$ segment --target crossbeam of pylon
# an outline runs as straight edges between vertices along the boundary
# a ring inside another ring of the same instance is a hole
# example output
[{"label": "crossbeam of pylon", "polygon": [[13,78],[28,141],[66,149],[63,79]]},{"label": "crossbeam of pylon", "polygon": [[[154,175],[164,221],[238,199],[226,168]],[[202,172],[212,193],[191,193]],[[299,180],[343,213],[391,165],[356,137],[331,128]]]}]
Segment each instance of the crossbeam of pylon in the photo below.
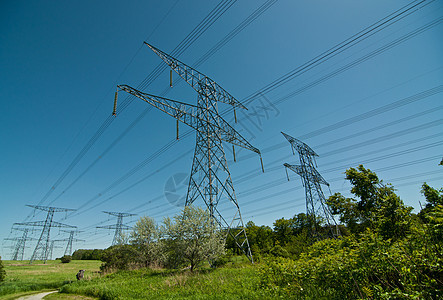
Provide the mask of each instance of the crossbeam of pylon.
[{"label": "crossbeam of pylon", "polygon": [[127,230],[132,228],[131,227],[124,224],[123,223],[123,217],[134,216],[137,214],[119,212],[115,212],[103,211],[105,213],[117,217],[117,221],[115,225],[112,225],[98,226],[95,228],[108,229],[115,229],[114,237],[112,242],[112,246],[119,244],[123,239],[123,230]]},{"label": "crossbeam of pylon", "polygon": [[[245,109],[247,108],[213,80],[204,74],[189,66],[168,54],[145,42],[147,46],[157,54],[171,69],[171,87],[173,70],[188,83],[198,93],[197,106],[141,92],[127,85],[119,85],[118,88],[142,100],[191,127],[196,131],[196,144],[189,182],[187,196],[185,205],[191,205],[198,199],[202,200],[208,209],[210,214],[216,221],[233,239],[235,243],[253,263],[253,258],[239,206],[233,185],[223,146],[223,141],[259,154],[263,170],[260,150],[254,147],[221,116],[218,111],[218,103],[231,104],[236,119],[235,108]],[[217,208],[220,201],[226,201],[232,204],[230,214],[234,216],[230,219],[221,214]],[[177,123],[177,139],[178,137],[178,121]]]},{"label": "crossbeam of pylon", "polygon": [[67,241],[67,244],[65,250],[64,255],[72,255],[72,248],[73,242],[85,241],[85,240],[74,238],[74,235],[84,231],[74,230],[69,231],[65,230],[60,230],[63,232],[69,233],[69,237],[64,239],[61,239],[53,240],[59,242]]},{"label": "crossbeam of pylon", "polygon": [[293,165],[286,163],[284,163],[286,170],[291,170],[300,176],[305,189],[306,205],[306,212],[311,224],[311,236],[317,239],[321,239],[322,237],[320,230],[321,222],[325,222],[328,229],[328,237],[335,237],[339,235],[338,227],[325,201],[325,197],[321,187],[321,184],[325,185],[329,187],[329,183],[324,179],[316,169],[314,165],[314,158],[318,155],[305,143],[289,135],[282,132],[283,136],[290,142],[294,155],[296,151],[299,155],[300,165]]}]

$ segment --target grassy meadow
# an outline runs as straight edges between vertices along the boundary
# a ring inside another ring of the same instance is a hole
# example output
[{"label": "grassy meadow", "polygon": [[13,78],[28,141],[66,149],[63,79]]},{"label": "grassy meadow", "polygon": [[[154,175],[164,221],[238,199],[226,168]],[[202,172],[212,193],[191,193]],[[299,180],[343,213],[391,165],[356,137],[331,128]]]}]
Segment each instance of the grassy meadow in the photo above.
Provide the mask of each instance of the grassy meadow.
[{"label": "grassy meadow", "polygon": [[86,269],[85,278],[90,279],[99,276],[98,272],[101,261],[72,261],[66,264],[62,264],[59,259],[55,261],[47,261],[45,265],[40,261],[35,261],[32,265],[27,261],[2,261],[5,267],[6,275],[5,281],[0,284],[0,299],[10,299],[4,295],[19,294],[34,291],[38,291],[58,289],[65,284],[72,281],[76,281],[76,275],[79,269]]},{"label": "grassy meadow", "polygon": [[129,271],[119,271],[113,274],[88,281],[76,282],[62,287],[60,292],[78,294],[105,299],[222,299],[272,299],[271,295],[261,289],[257,289],[259,281],[256,270],[256,266],[246,263],[240,265],[230,266],[214,269],[203,269],[196,272],[173,270],[156,270],[144,269]]}]

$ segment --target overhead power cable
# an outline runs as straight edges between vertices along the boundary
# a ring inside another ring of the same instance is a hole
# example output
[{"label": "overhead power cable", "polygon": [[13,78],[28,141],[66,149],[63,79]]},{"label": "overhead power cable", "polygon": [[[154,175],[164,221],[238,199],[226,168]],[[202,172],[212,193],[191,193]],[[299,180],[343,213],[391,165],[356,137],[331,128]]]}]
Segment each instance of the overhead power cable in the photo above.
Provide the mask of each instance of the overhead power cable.
[{"label": "overhead power cable", "polygon": [[[350,121],[345,123],[348,125],[381,113],[387,111],[406,105],[430,96],[437,92],[438,89],[434,88],[409,97],[401,99],[381,107],[348,119]],[[169,142],[166,147],[159,150],[153,155],[139,164],[117,180],[106,189],[93,198],[88,200],[84,204],[79,207],[77,213],[70,214],[75,216],[82,213],[82,209],[91,204],[101,197],[104,193],[121,183],[141,169],[148,163],[152,161],[177,142],[175,139]],[[443,120],[436,120],[397,132],[370,140],[369,142],[363,142],[326,153],[322,155],[323,157],[337,153],[354,149],[368,145],[368,144],[382,141],[434,126],[441,124]],[[154,172],[143,178],[124,190],[95,204],[93,207],[94,208],[110,200],[142,182],[156,173]],[[192,149],[183,155],[168,163],[168,165],[173,163],[183,156],[192,152]],[[244,179],[239,179],[238,182],[244,181]],[[268,147],[264,152],[269,151]],[[273,170],[268,168],[268,172]],[[439,89],[443,89],[441,85]],[[250,174],[250,176],[254,176],[254,174]],[[417,113],[420,115],[423,113]],[[243,159],[247,159],[245,156]]]},{"label": "overhead power cable", "polygon": [[[230,0],[228,1],[222,0],[188,35],[175,49],[182,53],[184,51],[199,37],[222,15],[238,0]],[[95,143],[110,125],[115,118],[110,114],[101,125],[99,128],[67,168],[38,203],[37,205],[39,205],[46,201],[53,192],[72,170]],[[128,96],[119,107],[119,113],[129,106],[131,101]],[[147,79],[149,75],[137,88],[141,88],[147,84],[153,83]],[[29,219],[34,213],[30,213],[25,220]]]},{"label": "overhead power cable", "polygon": [[309,61],[303,64],[277,79],[244,99],[242,100],[246,104],[261,94],[268,93],[320,64],[325,62],[346,50],[354,46],[373,35],[386,28],[394,24],[400,20],[421,9],[435,1],[419,0],[421,1],[413,1],[394,12],[371,25],[354,35],[322,53]]},{"label": "overhead power cable", "polygon": [[[251,14],[233,30],[221,40],[213,47],[208,52],[204,54],[194,66],[194,67],[200,65],[210,57],[240,32],[247,26],[250,24],[274,4],[278,0],[268,0],[261,6]],[[133,121],[117,139],[113,141],[111,145],[102,153],[98,157],[95,161],[86,168],[73,182],[58,195],[55,199],[50,202],[51,204],[61,197],[99,161],[137,124],[153,107],[148,107]],[[165,64],[161,64],[162,68]]]}]

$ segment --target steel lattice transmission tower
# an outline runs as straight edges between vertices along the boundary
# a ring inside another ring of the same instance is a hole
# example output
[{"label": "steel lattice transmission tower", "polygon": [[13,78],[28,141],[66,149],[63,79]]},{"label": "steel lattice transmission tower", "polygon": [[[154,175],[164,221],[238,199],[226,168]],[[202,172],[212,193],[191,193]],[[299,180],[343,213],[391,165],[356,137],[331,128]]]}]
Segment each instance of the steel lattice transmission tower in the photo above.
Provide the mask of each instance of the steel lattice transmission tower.
[{"label": "steel lattice transmission tower", "polygon": [[[282,132],[283,136],[288,140],[291,145],[292,151],[297,151],[299,155],[300,165],[291,165],[287,163],[284,163],[286,170],[289,169],[301,176],[303,185],[305,189],[306,201],[306,212],[311,224],[311,233],[314,238],[321,239],[320,228],[320,222],[325,222],[328,229],[328,235],[331,237],[335,237],[339,235],[338,227],[328,207],[325,202],[325,197],[321,188],[321,184],[325,185],[329,187],[329,183],[324,179],[316,169],[314,165],[316,156],[318,156],[308,145],[297,139]],[[289,181],[289,176],[287,173],[288,179]]]},{"label": "steel lattice transmission tower", "polygon": [[51,242],[50,240],[49,252],[48,250],[48,255],[47,259],[50,260],[52,260],[53,253],[53,249],[56,248],[63,248],[60,246],[55,246],[55,242],[59,242],[61,240],[52,240]]},{"label": "steel lattice transmission tower", "polygon": [[[223,103],[231,105],[236,119],[235,108],[247,109],[241,103],[209,77],[203,74],[173,57],[145,42],[147,46],[155,52],[171,69],[171,87],[173,70],[191,86],[198,94],[197,106],[141,92],[127,85],[119,85],[118,88],[135,96],[177,119],[177,140],[178,138],[178,123],[182,122],[196,130],[196,144],[185,205],[191,205],[198,199],[202,199],[210,214],[216,221],[221,228],[227,231],[227,235],[231,235],[236,244],[253,263],[253,259],[249,244],[226,158],[222,142],[227,142],[233,145],[234,161],[235,153],[234,145],[244,148],[259,154],[261,159],[260,151],[254,147],[244,138],[226,121],[222,118],[218,111],[218,104]],[[223,216],[216,207],[222,201],[227,201],[233,204],[231,208],[232,219]]]},{"label": "steel lattice transmission tower", "polygon": [[69,237],[65,239],[61,239],[55,240],[53,241],[60,242],[67,241],[67,245],[65,249],[64,255],[72,255],[72,248],[73,242],[83,241],[84,242],[85,240],[74,238],[75,233],[79,233],[83,231],[73,230],[68,231],[66,230],[60,230],[63,232],[69,233]]},{"label": "steel lattice transmission tower", "polygon": [[123,234],[123,230],[127,230],[132,228],[131,227],[124,224],[123,223],[123,217],[133,216],[137,215],[135,214],[118,212],[114,212],[102,211],[105,213],[117,217],[117,223],[114,225],[98,226],[95,228],[114,229],[115,229],[115,232],[114,237],[112,242],[112,246],[116,245],[121,243],[123,237],[122,232]]},{"label": "steel lattice transmission tower", "polygon": [[24,251],[26,247],[26,241],[31,240],[36,240],[33,238],[28,236],[28,234],[30,230],[29,228],[13,228],[13,230],[16,230],[24,232],[23,233],[21,237],[9,238],[5,238],[5,240],[17,241],[16,242],[16,243],[14,247],[13,246],[14,251],[12,256],[12,260],[23,260],[24,255]]},{"label": "steel lattice transmission tower", "polygon": [[53,207],[44,206],[26,205],[38,210],[47,211],[48,213],[45,221],[41,221],[18,223],[14,223],[14,225],[29,226],[34,226],[43,227],[41,234],[30,260],[31,265],[34,260],[42,260],[45,264],[50,250],[50,233],[51,227],[66,228],[75,228],[77,227],[53,221],[53,217],[55,212],[62,212],[75,211],[74,209],[70,209]]}]

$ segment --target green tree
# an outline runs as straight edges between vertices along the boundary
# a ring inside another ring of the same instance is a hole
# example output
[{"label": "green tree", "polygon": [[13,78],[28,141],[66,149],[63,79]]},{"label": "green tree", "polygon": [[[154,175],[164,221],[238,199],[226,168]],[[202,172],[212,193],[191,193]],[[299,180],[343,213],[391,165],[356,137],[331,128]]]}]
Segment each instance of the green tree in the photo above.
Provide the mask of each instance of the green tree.
[{"label": "green tree", "polygon": [[[273,237],[273,233],[272,229],[268,226],[259,226],[255,225],[251,220],[246,225],[246,232],[250,246],[254,256],[261,254],[265,254],[269,252],[274,245]],[[235,244],[234,247],[238,247]]]},{"label": "green tree", "polygon": [[205,260],[214,261],[225,253],[224,243],[224,239],[221,232],[216,224],[214,219],[210,216],[209,212],[197,207],[190,206],[186,206],[180,214],[175,216],[173,221],[169,217],[164,219],[163,224],[163,234],[166,239],[163,244],[170,260],[172,254],[172,260],[177,264],[181,262],[181,259],[189,264],[192,272]]},{"label": "green tree", "polygon": [[357,169],[351,168],[346,171],[346,179],[349,180],[352,186],[351,191],[358,198],[347,198],[339,193],[337,193],[328,198],[326,202],[329,206],[333,214],[338,214],[341,222],[345,223],[352,233],[359,233],[364,231],[368,227],[376,230],[386,238],[399,238],[404,236],[408,231],[412,208],[404,205],[403,201],[396,195],[393,187],[389,184],[384,184],[374,172],[360,165]]},{"label": "green tree", "polygon": [[0,282],[4,281],[5,277],[6,277],[6,273],[4,269],[3,263],[1,259],[1,255],[0,257]]},{"label": "green tree", "polygon": [[137,248],[133,245],[124,244],[122,245],[115,245],[108,248],[103,251],[101,260],[105,263],[101,266],[101,270],[108,271],[114,269],[122,270],[134,268],[139,266],[139,261],[140,253]]},{"label": "green tree", "polygon": [[154,219],[147,216],[142,216],[136,223],[130,236],[130,243],[135,246],[138,250],[140,254],[139,260],[147,267],[153,263],[160,263],[161,259],[161,252],[159,243],[159,228],[155,223]]},{"label": "green tree", "polygon": [[430,209],[431,209],[438,205],[443,205],[443,187],[439,190],[435,189],[436,188],[431,187],[425,182],[422,186],[421,193],[425,196],[427,203],[425,208]]}]

